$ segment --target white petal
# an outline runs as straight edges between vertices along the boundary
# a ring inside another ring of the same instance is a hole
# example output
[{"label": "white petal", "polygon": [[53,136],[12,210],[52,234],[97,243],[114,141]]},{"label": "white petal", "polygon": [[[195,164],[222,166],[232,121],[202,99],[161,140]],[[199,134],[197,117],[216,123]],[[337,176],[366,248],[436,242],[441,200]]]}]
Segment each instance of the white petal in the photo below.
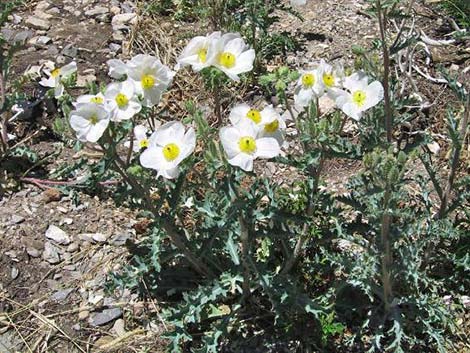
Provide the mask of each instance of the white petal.
[{"label": "white petal", "polygon": [[226,153],[229,159],[234,157],[241,152],[240,151],[238,144],[240,137],[241,137],[240,132],[236,127],[230,126],[221,128],[219,133],[221,142]]},{"label": "white petal", "polygon": [[241,119],[247,118],[247,114],[251,108],[248,104],[242,103],[244,104],[235,105],[237,106],[233,107],[230,113],[229,118],[230,122],[234,125],[238,123]]},{"label": "white petal", "polygon": [[348,102],[343,105],[342,104],[341,110],[348,116],[357,121],[359,121],[361,117],[361,111],[355,104],[351,102]]},{"label": "white petal", "polygon": [[90,126],[90,129],[86,136],[87,141],[92,142],[97,142],[101,137],[106,129],[109,123],[109,120],[105,119],[107,120],[100,120],[97,124]]},{"label": "white petal", "polygon": [[314,91],[311,89],[305,89],[301,86],[298,86],[294,95],[294,101],[297,106],[304,107],[308,106],[315,96]]},{"label": "white petal", "polygon": [[363,107],[362,108],[364,111],[378,104],[384,97],[384,89],[382,85],[379,81],[374,81],[369,85],[365,91],[366,95],[366,101]]},{"label": "white petal", "polygon": [[253,156],[244,153],[240,153],[227,161],[232,165],[237,166],[246,171],[252,171],[253,169]]},{"label": "white petal", "polygon": [[60,69],[60,76],[64,77],[69,76],[75,72],[77,71],[77,65],[74,61],[70,63],[61,68]]},{"label": "white petal", "polygon": [[255,58],[255,50],[251,49],[244,52],[240,55],[237,58],[236,65],[231,69],[229,69],[230,72],[237,75],[243,73],[251,71],[253,69],[253,65]]},{"label": "white petal", "polygon": [[245,50],[246,46],[245,41],[241,38],[235,38],[235,39],[228,41],[224,47],[224,52],[228,52],[234,55],[238,58],[241,53]]},{"label": "white petal", "polygon": [[170,143],[180,142],[184,140],[185,128],[183,124],[177,121],[173,121],[164,124],[155,132],[155,136],[154,138],[156,142],[159,146],[164,146]]},{"label": "white petal", "polygon": [[266,159],[272,158],[278,156],[280,152],[280,148],[279,144],[276,139],[269,137],[264,137],[266,138],[261,138],[256,140],[256,149],[255,156],[261,158],[268,158]]},{"label": "white petal", "polygon": [[161,146],[160,148],[151,146],[144,151],[143,151],[139,158],[140,162],[143,167],[158,170],[162,169],[162,166],[165,165],[165,160],[162,151]]}]

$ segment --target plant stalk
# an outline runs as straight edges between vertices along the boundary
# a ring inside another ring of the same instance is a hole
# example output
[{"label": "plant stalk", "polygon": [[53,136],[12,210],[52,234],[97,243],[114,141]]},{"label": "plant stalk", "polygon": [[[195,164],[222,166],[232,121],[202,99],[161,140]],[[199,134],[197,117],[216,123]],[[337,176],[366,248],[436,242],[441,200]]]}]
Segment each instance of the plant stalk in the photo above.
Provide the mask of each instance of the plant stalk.
[{"label": "plant stalk", "polygon": [[384,253],[382,255],[382,274],[383,296],[385,312],[388,313],[391,305],[390,301],[392,297],[391,271],[392,259],[392,255],[390,239],[390,231],[391,219],[390,215],[387,210],[389,205],[390,191],[387,186],[384,198],[384,207],[381,225],[381,235],[382,249]]},{"label": "plant stalk", "polygon": [[390,94],[390,55],[389,50],[386,39],[387,27],[387,18],[386,12],[383,11],[381,1],[377,0],[376,4],[380,30],[380,34],[382,45],[382,49],[384,65],[384,74],[382,83],[384,90],[384,98],[385,120],[385,126],[387,138],[387,142],[390,143],[392,142],[392,135],[393,119],[391,103]]},{"label": "plant stalk", "polygon": [[451,195],[453,188],[456,175],[460,162],[460,156],[462,148],[465,142],[466,134],[470,117],[470,94],[467,98],[463,119],[461,123],[460,130],[460,142],[456,147],[455,145],[453,156],[452,155],[451,167],[446,186],[440,206],[438,213],[438,219],[443,219],[447,211],[448,205]]},{"label": "plant stalk", "polygon": [[240,226],[240,237],[242,248],[241,247],[242,253],[243,277],[243,285],[242,283],[243,294],[246,299],[250,294],[250,270],[249,263],[250,249],[249,230],[244,218],[240,213],[238,218]]}]

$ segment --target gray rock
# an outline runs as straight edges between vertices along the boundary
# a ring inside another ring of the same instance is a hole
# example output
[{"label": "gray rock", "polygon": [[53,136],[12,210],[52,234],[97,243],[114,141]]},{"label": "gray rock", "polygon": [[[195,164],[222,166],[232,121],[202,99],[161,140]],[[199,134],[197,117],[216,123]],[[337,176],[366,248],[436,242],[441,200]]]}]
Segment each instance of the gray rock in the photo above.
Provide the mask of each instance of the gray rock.
[{"label": "gray rock", "polygon": [[113,28],[118,29],[125,27],[130,24],[134,24],[136,23],[138,18],[136,13],[123,13],[125,14],[120,14],[113,16],[112,20],[112,24]]},{"label": "gray rock", "polygon": [[78,54],[78,49],[71,44],[69,44],[65,46],[62,51],[62,55],[73,58],[76,58]]},{"label": "gray rock", "polygon": [[36,258],[40,257],[41,253],[41,251],[35,248],[31,247],[27,247],[26,250],[27,254],[32,257],[35,258]]},{"label": "gray rock", "polygon": [[95,327],[104,325],[122,316],[122,310],[119,308],[113,308],[111,309],[106,309],[101,312],[97,313],[94,313],[91,317],[89,321],[90,325]]},{"label": "gray rock", "polygon": [[51,25],[49,21],[33,16],[29,16],[26,20],[26,25],[27,25],[32,28],[40,30],[46,30],[46,31],[50,29]]},{"label": "gray rock", "polygon": [[23,222],[24,222],[25,218],[21,216],[17,215],[12,215],[11,220],[11,224],[19,224]]},{"label": "gray rock", "polygon": [[53,301],[59,302],[65,300],[71,292],[75,291],[74,290],[73,288],[69,288],[67,289],[61,290],[56,292],[52,295],[51,295],[50,299]]},{"label": "gray rock", "polygon": [[101,6],[97,6],[97,7],[91,9],[85,12],[85,15],[89,17],[95,17],[101,15],[107,14],[109,13],[109,9],[105,7]]},{"label": "gray rock", "polygon": [[95,242],[102,243],[106,242],[108,238],[108,236],[102,233],[96,233],[94,234],[93,234],[92,238]]},{"label": "gray rock", "polygon": [[45,234],[46,238],[50,239],[61,245],[67,245],[71,243],[71,240],[67,233],[58,227],[54,225],[50,225]]},{"label": "gray rock", "polygon": [[57,264],[61,262],[61,258],[60,257],[58,248],[53,245],[49,242],[45,242],[45,248],[42,256],[44,260],[50,263],[51,264]]}]

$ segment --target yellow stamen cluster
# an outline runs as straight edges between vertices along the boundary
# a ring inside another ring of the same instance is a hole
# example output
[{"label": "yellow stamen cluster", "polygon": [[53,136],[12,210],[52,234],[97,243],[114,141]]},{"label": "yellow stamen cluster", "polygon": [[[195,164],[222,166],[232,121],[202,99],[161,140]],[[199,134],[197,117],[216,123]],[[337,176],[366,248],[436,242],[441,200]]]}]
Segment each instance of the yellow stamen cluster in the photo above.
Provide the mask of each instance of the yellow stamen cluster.
[{"label": "yellow stamen cluster", "polygon": [[60,70],[61,69],[57,68],[55,69],[51,72],[51,76],[55,78],[60,75]]},{"label": "yellow stamen cluster", "polygon": [[201,48],[198,52],[197,54],[200,62],[203,63],[205,63],[207,60],[207,49],[205,48]]},{"label": "yellow stamen cluster", "polygon": [[248,118],[257,124],[259,124],[261,121],[261,115],[259,111],[255,109],[250,109],[246,115],[247,117]]},{"label": "yellow stamen cluster", "polygon": [[333,87],[333,86],[335,82],[334,75],[333,75],[330,73],[324,73],[323,76],[323,83],[329,88]]},{"label": "yellow stamen cluster", "polygon": [[235,55],[229,52],[225,52],[219,55],[219,64],[229,69],[235,66],[236,62],[236,58]]},{"label": "yellow stamen cluster", "polygon": [[129,100],[126,95],[122,94],[124,93],[120,93],[116,95],[115,100],[119,108],[123,108],[127,106],[129,102]]},{"label": "yellow stamen cluster", "polygon": [[174,143],[172,143],[165,145],[163,148],[163,154],[165,159],[169,162],[173,161],[178,157],[180,153],[180,149],[179,146]]},{"label": "yellow stamen cluster", "polygon": [[96,125],[99,121],[99,119],[97,115],[94,115],[90,116],[89,120],[92,125]]},{"label": "yellow stamen cluster", "polygon": [[239,145],[240,151],[249,154],[253,154],[256,150],[256,142],[253,138],[249,136],[247,136],[240,138],[239,143]]},{"label": "yellow stamen cluster", "polygon": [[155,85],[155,77],[151,75],[144,75],[141,78],[142,89],[147,90],[153,88]]},{"label": "yellow stamen cluster", "polygon": [[279,122],[278,120],[274,120],[274,121],[265,125],[264,128],[265,132],[269,133],[273,133],[277,131],[279,128]]},{"label": "yellow stamen cluster", "polygon": [[148,139],[145,138],[143,139],[139,142],[139,146],[141,149],[146,148],[149,146],[149,142]]},{"label": "yellow stamen cluster", "polygon": [[353,102],[359,107],[361,107],[365,104],[366,98],[366,94],[365,92],[361,90],[358,90],[353,93],[352,98]]},{"label": "yellow stamen cluster", "polygon": [[315,83],[315,77],[313,74],[309,73],[302,75],[302,82],[303,86],[307,88],[311,88]]},{"label": "yellow stamen cluster", "polygon": [[104,103],[104,99],[103,98],[98,96],[93,96],[95,97],[91,97],[90,102],[93,103],[98,104],[102,104]]}]

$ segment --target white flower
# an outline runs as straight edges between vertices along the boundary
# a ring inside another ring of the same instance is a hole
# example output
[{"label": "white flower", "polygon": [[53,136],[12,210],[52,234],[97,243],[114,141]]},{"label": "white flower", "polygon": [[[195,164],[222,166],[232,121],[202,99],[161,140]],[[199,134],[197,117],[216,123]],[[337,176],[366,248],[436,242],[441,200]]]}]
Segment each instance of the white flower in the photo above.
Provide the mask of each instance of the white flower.
[{"label": "white flower", "polygon": [[195,37],[190,41],[181,54],[177,61],[179,63],[176,67],[177,71],[181,67],[191,65],[194,71],[199,71],[207,67],[211,66],[216,55],[217,42],[221,37],[221,32],[215,32],[211,34],[206,36],[199,36]]},{"label": "white flower", "polygon": [[257,158],[272,158],[280,154],[280,147],[278,143],[274,138],[268,137],[258,137],[258,129],[252,121],[246,120],[241,120],[236,126],[223,127],[220,131],[220,140],[228,157],[228,161],[231,165],[238,166],[246,171],[253,171],[253,161]]},{"label": "white flower", "polygon": [[50,87],[55,89],[54,94],[55,98],[58,98],[62,96],[64,91],[64,87],[62,81],[63,79],[67,78],[77,71],[77,66],[76,62],[72,62],[60,68],[56,68],[51,71],[45,70],[46,75],[48,75],[47,79],[43,78],[39,83],[41,85],[45,87]]},{"label": "white flower", "polygon": [[76,102],[71,103],[75,106],[73,107],[77,107],[81,104],[87,104],[91,103],[99,105],[104,106],[105,100],[104,96],[101,92],[99,93],[95,95],[90,94],[79,96],[76,101]]},{"label": "white flower", "polygon": [[[143,149],[148,148],[151,144],[155,143],[154,142],[152,138],[156,137],[154,133],[149,139],[148,134],[148,128],[142,125],[138,125],[134,127],[133,134],[134,132],[133,150],[134,152],[138,152]],[[127,147],[130,147],[130,141],[126,141],[124,145]]]},{"label": "white flower", "polygon": [[261,137],[272,137],[276,139],[281,147],[284,141],[283,131],[286,127],[285,121],[271,105],[265,107],[262,111],[252,108],[246,104],[239,104],[232,109],[229,118],[230,122],[234,125],[236,125],[243,120],[249,120],[255,123],[258,130],[258,135]]},{"label": "white flower", "polygon": [[164,90],[168,87],[176,72],[171,71],[168,67],[164,65],[155,57],[148,55],[137,55],[128,62],[128,77],[134,81],[136,92],[142,96],[142,105],[146,107],[152,107],[158,103]]},{"label": "white flower", "polygon": [[384,98],[384,90],[382,85],[379,81],[375,81],[369,84],[368,83],[368,78],[364,73],[360,72],[345,78],[344,87],[348,91],[342,90],[338,91],[336,102],[337,106],[348,116],[358,121],[362,116],[363,112],[378,104]]},{"label": "white flower", "polygon": [[109,68],[108,75],[113,78],[119,80],[121,79],[128,74],[129,69],[126,63],[125,64],[122,60],[116,59],[112,59],[107,61],[107,64]]},{"label": "white flower", "polygon": [[319,72],[321,72],[321,78],[324,89],[332,99],[336,99],[336,93],[337,89],[342,87],[344,79],[344,71],[342,65],[338,64],[334,66],[327,63],[322,59],[319,65]]},{"label": "white flower", "polygon": [[76,131],[78,138],[82,141],[97,142],[106,129],[110,121],[109,114],[104,107],[93,103],[89,103],[87,104],[80,104],[75,111],[71,111],[70,123],[71,127]]},{"label": "white flower", "polygon": [[143,167],[154,169],[158,171],[158,175],[168,179],[172,179],[178,177],[179,173],[179,169],[178,165],[193,152],[196,144],[196,137],[194,129],[190,127],[186,132],[183,123],[174,121],[165,124],[156,130],[150,139],[150,146],[140,155],[140,162]]},{"label": "white flower", "polygon": [[141,111],[141,104],[137,100],[135,93],[134,83],[128,79],[127,81],[108,85],[105,91],[105,96],[108,109],[110,109],[112,113],[111,118],[112,121],[119,121],[128,120]]},{"label": "white flower", "polygon": [[320,67],[315,68],[317,69],[309,70],[300,70],[301,75],[297,83],[294,95],[294,100],[296,105],[302,107],[308,106],[313,99],[322,95],[324,91],[323,77],[323,73]]},{"label": "white flower", "polygon": [[253,49],[249,49],[242,38],[240,38],[239,34],[233,33],[229,33],[224,35],[214,43],[214,48],[207,60],[222,71],[233,80],[239,81],[239,74],[251,71],[253,68],[253,63],[255,59],[255,52]]}]

